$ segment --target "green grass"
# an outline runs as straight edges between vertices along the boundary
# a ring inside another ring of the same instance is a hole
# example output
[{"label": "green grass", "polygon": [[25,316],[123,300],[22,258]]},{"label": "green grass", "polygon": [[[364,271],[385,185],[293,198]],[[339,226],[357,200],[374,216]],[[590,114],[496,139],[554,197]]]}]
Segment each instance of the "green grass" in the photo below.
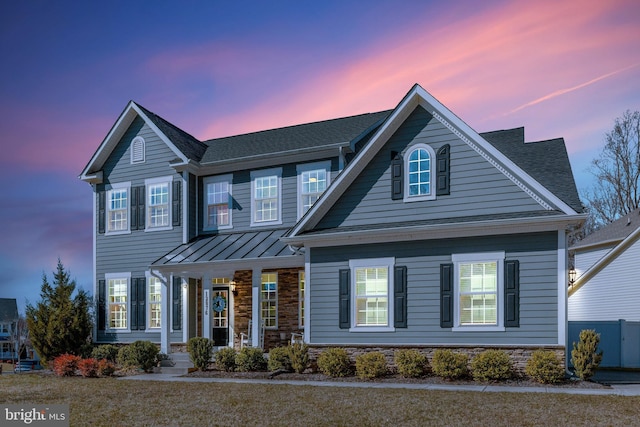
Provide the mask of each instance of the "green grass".
[{"label": "green grass", "polygon": [[111,379],[61,378],[36,374],[0,376],[0,404],[28,403],[45,404],[69,403],[72,426],[159,426],[252,425],[313,426],[373,425],[414,426],[435,425],[467,426],[600,425],[632,425],[637,422],[640,397],[596,396],[565,394],[434,391],[390,389],[352,388],[249,384],[134,381]]}]

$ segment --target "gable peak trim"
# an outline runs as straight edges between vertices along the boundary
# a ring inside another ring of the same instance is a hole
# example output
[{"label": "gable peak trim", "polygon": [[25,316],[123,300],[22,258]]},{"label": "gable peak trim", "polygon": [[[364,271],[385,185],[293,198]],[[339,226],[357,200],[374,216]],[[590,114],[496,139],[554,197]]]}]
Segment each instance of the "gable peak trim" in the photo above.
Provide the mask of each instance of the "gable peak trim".
[{"label": "gable peak trim", "polygon": [[452,132],[497,169],[528,195],[532,198],[546,210],[550,211],[554,208],[547,203],[527,186],[496,161],[493,157],[488,154],[476,144],[470,140],[459,131],[435,110],[433,110],[431,114],[440,122]]}]

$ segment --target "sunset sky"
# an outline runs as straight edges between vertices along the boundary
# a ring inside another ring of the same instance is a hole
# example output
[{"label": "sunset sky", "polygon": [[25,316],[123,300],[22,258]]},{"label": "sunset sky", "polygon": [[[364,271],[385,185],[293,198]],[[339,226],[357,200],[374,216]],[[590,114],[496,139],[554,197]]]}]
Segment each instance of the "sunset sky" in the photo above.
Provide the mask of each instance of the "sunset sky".
[{"label": "sunset sky", "polygon": [[636,0],[534,1],[243,1],[22,1],[0,1],[0,190],[3,202],[0,217],[0,297],[17,298],[22,313],[26,302],[37,303],[43,272],[50,277],[59,257],[81,288],[92,291],[92,191],[77,177],[131,98],[199,139],[205,139],[392,108],[417,82],[478,132],[524,126],[528,142],[564,136],[579,189],[584,192],[594,182],[587,167],[603,146],[604,135],[624,110],[640,110],[640,2]]}]

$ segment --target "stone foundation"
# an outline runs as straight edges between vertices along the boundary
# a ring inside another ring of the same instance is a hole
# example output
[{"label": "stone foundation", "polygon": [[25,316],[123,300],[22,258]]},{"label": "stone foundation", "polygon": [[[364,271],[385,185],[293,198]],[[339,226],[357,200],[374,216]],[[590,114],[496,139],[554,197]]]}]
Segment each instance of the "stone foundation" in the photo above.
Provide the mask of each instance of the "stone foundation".
[{"label": "stone foundation", "polygon": [[526,364],[533,352],[540,349],[554,351],[559,360],[564,362],[565,358],[565,347],[551,347],[495,347],[489,346],[485,347],[443,346],[379,346],[375,347],[367,346],[309,346],[309,357],[314,363],[317,359],[318,355],[327,349],[333,347],[345,348],[352,361],[359,355],[373,351],[380,351],[385,357],[388,365],[391,370],[396,370],[394,358],[395,351],[402,349],[414,349],[427,356],[430,364],[433,357],[433,353],[438,349],[449,349],[455,352],[467,354],[469,357],[469,362],[477,355],[482,352],[489,349],[493,349],[505,351],[509,356],[513,363],[514,370],[520,375],[524,375]]}]

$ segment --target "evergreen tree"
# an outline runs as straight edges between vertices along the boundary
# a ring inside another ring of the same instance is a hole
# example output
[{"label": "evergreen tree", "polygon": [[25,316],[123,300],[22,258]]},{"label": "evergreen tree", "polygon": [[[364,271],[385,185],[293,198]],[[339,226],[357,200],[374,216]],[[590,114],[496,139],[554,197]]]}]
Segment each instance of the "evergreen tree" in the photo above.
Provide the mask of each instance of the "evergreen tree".
[{"label": "evergreen tree", "polygon": [[92,326],[91,299],[89,294],[83,290],[79,290],[73,295],[76,288],[75,280],[70,280],[70,273],[64,269],[62,262],[58,259],[57,271],[53,273],[53,285],[50,284],[44,273],[40,296],[42,300],[34,306],[28,304],[26,308],[27,323],[32,344],[44,363],[51,360],[57,356],[66,353],[82,356],[88,354],[91,349]]}]

